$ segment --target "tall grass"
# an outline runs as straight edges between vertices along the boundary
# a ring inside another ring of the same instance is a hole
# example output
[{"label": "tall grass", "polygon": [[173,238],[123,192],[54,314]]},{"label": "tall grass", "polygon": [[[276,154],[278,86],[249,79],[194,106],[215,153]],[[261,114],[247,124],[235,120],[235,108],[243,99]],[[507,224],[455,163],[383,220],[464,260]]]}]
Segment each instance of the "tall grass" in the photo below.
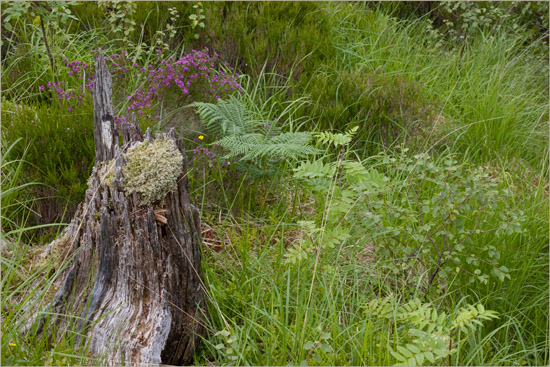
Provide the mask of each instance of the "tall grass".
[{"label": "tall grass", "polygon": [[[420,84],[423,94],[438,102],[432,108],[445,119],[443,126],[436,126],[436,121],[417,121],[433,138],[426,140],[426,148],[438,141],[442,135],[446,136],[445,142],[477,161],[486,161],[497,158],[522,157],[535,167],[540,168],[540,157],[546,152],[548,123],[548,74],[547,61],[532,56],[529,46],[525,46],[521,34],[493,33],[489,31],[466,41],[459,47],[449,50],[438,46],[429,31],[426,19],[420,18],[399,21],[377,11],[354,12],[347,8],[333,5],[331,15],[342,20],[334,30],[335,34],[334,46],[337,51],[333,64],[328,64],[331,70],[360,70],[364,73],[376,71],[394,78],[407,77]],[[345,121],[334,121],[330,128],[340,128]],[[397,93],[394,98],[401,98]]]},{"label": "tall grass", "polygon": [[[38,253],[45,248],[37,249],[24,243],[24,239],[34,239],[26,236],[29,231],[40,228],[55,226],[51,224],[30,227],[25,225],[34,198],[28,196],[27,187],[39,184],[35,182],[24,182],[21,173],[25,163],[24,156],[15,160],[10,154],[15,145],[23,142],[19,139],[1,152],[2,183],[1,203],[2,207],[0,242],[0,268],[2,276],[0,280],[0,304],[2,363],[9,365],[79,365],[88,360],[85,350],[75,354],[75,334],[70,332],[77,325],[69,315],[68,330],[59,330],[53,325],[49,325],[49,333],[40,333],[38,327],[38,318],[45,317],[47,323],[57,315],[51,314],[47,307],[53,296],[56,281],[70,263],[70,257],[49,256],[44,258]],[[55,247],[51,252],[60,252]]]},{"label": "tall grass", "polygon": [[[77,322],[77,318],[67,315],[61,315],[55,314],[48,310],[48,304],[51,300],[55,291],[55,283],[59,281],[60,276],[70,263],[69,258],[54,261],[53,257],[39,263],[36,251],[22,241],[22,235],[6,237],[2,234],[1,240],[3,244],[1,263],[2,280],[0,281],[1,297],[0,303],[2,324],[1,328],[2,336],[2,363],[9,365],[82,365],[93,360],[88,357],[84,347],[75,343]],[[51,321],[60,317],[64,317],[68,320],[64,329],[60,329]],[[47,331],[41,332],[39,326],[40,322],[45,322]]]},{"label": "tall grass", "polygon": [[272,365],[315,363],[334,365],[390,364],[391,359],[382,343],[390,342],[391,338],[386,330],[364,318],[363,307],[374,294],[372,284],[383,280],[367,277],[364,265],[356,262],[331,267],[337,260],[337,253],[323,260],[316,280],[312,283],[312,262],[296,266],[283,265],[283,254],[289,240],[284,236],[289,223],[280,223],[267,226],[255,236],[249,232],[240,238],[231,232],[235,227],[226,229],[230,234],[224,248],[219,252],[212,252],[206,255],[205,280],[209,286],[211,323],[210,327],[214,335],[205,341],[205,349],[197,354],[197,363]]},{"label": "tall grass", "polygon": [[[513,270],[510,280],[472,289],[464,288],[460,292],[471,297],[484,300],[486,306],[501,313],[500,322],[493,322],[491,326],[478,335],[465,359],[465,363],[477,365],[511,365],[516,364],[547,365],[549,360],[549,281],[549,243],[549,207],[547,178],[548,160],[537,174],[540,179],[536,182],[521,182],[526,178],[533,179],[533,175],[524,167],[513,173],[515,182],[510,185],[510,190],[516,193],[513,201],[508,204],[524,211],[527,217],[525,233],[508,238],[504,243],[497,243],[502,252],[502,264]],[[482,349],[490,344],[495,354],[489,354]]]},{"label": "tall grass", "polygon": [[31,200],[25,197],[23,191],[30,186],[38,184],[31,182],[24,183],[21,179],[21,173],[26,162],[24,161],[29,145],[26,146],[20,159],[8,158],[13,150],[18,144],[22,144],[22,139],[19,138],[6,148],[3,141],[0,159],[1,181],[2,191],[0,195],[1,209],[1,217],[0,217],[2,232],[8,234],[20,227],[21,222],[25,222],[25,216],[29,214]]},{"label": "tall grass", "polygon": [[[470,275],[462,271],[442,294],[433,293],[426,294],[419,288],[396,289],[397,279],[382,270],[387,260],[374,254],[375,241],[370,249],[363,237],[359,236],[320,256],[319,265],[315,267],[315,254],[309,259],[294,265],[285,263],[284,254],[300,234],[296,221],[309,216],[289,216],[291,206],[282,206],[269,212],[269,220],[249,216],[245,218],[225,218],[217,224],[213,217],[206,220],[216,231],[205,236],[203,265],[208,292],[210,312],[210,335],[196,354],[196,363],[268,365],[298,364],[319,365],[388,365],[396,362],[388,351],[403,342],[390,325],[400,325],[397,319],[386,322],[365,313],[366,304],[374,299],[380,299],[397,290],[402,303],[419,296],[451,314],[463,305],[481,303],[487,308],[499,312],[499,319],[488,323],[471,335],[453,356],[452,363],[459,365],[545,365],[548,361],[548,201],[543,180],[536,186],[519,190],[519,184],[502,183],[519,194],[505,205],[522,209],[527,217],[525,233],[507,236],[501,243],[488,235],[478,240],[496,246],[501,253],[501,264],[511,269],[511,280],[469,283]],[[247,186],[232,194],[239,198],[241,191],[252,190]],[[393,192],[399,202],[399,192]],[[324,210],[316,207],[315,212]]]}]

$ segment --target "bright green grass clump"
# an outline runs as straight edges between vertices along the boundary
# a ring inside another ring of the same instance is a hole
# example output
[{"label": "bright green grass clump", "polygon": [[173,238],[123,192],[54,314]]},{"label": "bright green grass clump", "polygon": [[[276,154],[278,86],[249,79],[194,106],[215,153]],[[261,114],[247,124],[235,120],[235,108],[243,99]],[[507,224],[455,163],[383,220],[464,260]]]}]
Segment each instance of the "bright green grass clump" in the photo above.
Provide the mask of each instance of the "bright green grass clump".
[{"label": "bright green grass clump", "polygon": [[[540,156],[544,154],[548,145],[548,73],[547,60],[534,56],[530,45],[524,45],[524,37],[517,33],[493,33],[488,30],[451,50],[438,45],[425,18],[414,18],[406,20],[396,20],[378,11],[353,12],[351,7],[329,6],[332,16],[340,20],[333,30],[334,58],[312,78],[307,88],[315,91],[317,83],[326,83],[327,75],[339,88],[330,87],[317,108],[321,128],[344,129],[349,122],[358,121],[364,128],[361,139],[372,138],[373,132],[393,127],[397,133],[401,129],[401,140],[411,135],[425,136],[418,145],[419,150],[440,146],[450,146],[467,153],[472,160],[482,162],[519,155],[535,167],[540,168]],[[343,71],[347,71],[355,84],[362,83],[361,93],[351,93]],[[330,108],[336,104],[340,104],[339,111]],[[377,85],[376,80],[386,80]]]}]

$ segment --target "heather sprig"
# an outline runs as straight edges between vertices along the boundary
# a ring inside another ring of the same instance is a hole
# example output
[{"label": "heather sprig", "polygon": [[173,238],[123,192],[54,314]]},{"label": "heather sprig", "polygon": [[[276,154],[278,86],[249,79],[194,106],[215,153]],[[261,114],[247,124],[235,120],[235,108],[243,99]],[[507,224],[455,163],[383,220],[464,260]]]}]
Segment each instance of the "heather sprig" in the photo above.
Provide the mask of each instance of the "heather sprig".
[{"label": "heather sprig", "polygon": [[[163,50],[157,49],[156,53],[159,61],[157,68],[153,65],[141,66],[124,50],[120,53],[106,56],[111,73],[115,80],[125,85],[129,78],[142,81],[141,86],[129,93],[125,98],[127,104],[123,113],[115,115],[115,121],[119,128],[129,123],[128,115],[135,113],[139,116],[145,116],[160,120],[161,116],[156,113],[156,103],[166,95],[175,96],[181,99],[189,97],[199,97],[203,99],[218,99],[233,91],[240,91],[241,87],[237,80],[238,75],[229,74],[216,67],[218,62],[218,55],[210,56],[207,48],[202,51],[192,50],[186,55],[176,60],[173,56],[164,59]],[[53,82],[40,86],[39,91],[52,90],[59,101],[71,111],[75,105],[79,106],[82,101],[91,92],[95,75],[90,64],[78,60],[72,61],[63,60],[68,78],[78,79],[77,88],[71,88],[63,81],[57,83]],[[95,49],[90,52],[95,55]]]},{"label": "heather sprig", "polygon": [[69,62],[64,58],[63,63],[65,66],[67,75],[71,77],[79,79],[81,82],[79,88],[69,88],[64,81],[57,82],[53,81],[39,87],[40,92],[46,90],[46,88],[52,91],[56,95],[58,100],[63,104],[67,106],[68,111],[72,111],[75,106],[80,106],[87,93],[92,90],[93,85],[94,75],[89,72],[90,64],[77,60]]},{"label": "heather sprig", "polygon": [[215,68],[218,56],[216,53],[213,58],[207,54],[208,48],[205,52],[193,50],[185,56],[176,61],[172,56],[166,59],[161,57],[160,65],[157,69],[151,65],[147,68],[139,68],[140,72],[145,74],[147,79],[146,85],[137,89],[127,99],[131,104],[127,108],[128,112],[136,112],[142,116],[146,109],[165,92],[176,90],[182,97],[198,93],[203,97],[210,95],[216,99],[220,99],[220,94],[224,94],[241,88],[235,77]]}]

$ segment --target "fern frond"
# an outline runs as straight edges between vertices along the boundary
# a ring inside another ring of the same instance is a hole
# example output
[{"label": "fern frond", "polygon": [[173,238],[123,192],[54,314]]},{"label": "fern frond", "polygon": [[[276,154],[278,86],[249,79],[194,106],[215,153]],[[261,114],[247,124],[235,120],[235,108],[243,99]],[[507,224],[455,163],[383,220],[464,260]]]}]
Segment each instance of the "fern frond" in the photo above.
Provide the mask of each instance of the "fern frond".
[{"label": "fern frond", "polygon": [[351,141],[351,137],[340,133],[322,132],[318,134],[316,134],[316,138],[317,136],[319,142],[323,144],[334,145],[335,147],[342,146],[347,144]]},{"label": "fern frond", "polygon": [[460,309],[457,315],[454,319],[451,325],[451,330],[459,330],[464,333],[467,334],[472,331],[475,331],[476,327],[482,325],[481,320],[488,320],[498,318],[498,313],[494,311],[486,310],[481,304],[476,305],[478,306],[468,305]]},{"label": "fern frond", "polygon": [[243,159],[251,159],[251,155],[258,153],[266,152],[265,145],[266,147],[266,139],[264,135],[255,133],[245,134],[227,136],[215,142],[230,152],[225,156],[228,158],[233,158],[237,156],[242,156]]},{"label": "fern frond", "polygon": [[294,177],[297,178],[308,178],[308,179],[320,177],[327,178],[332,178],[335,172],[335,165],[328,163],[323,163],[322,159],[314,161],[305,161],[301,163],[298,167],[294,169]]},{"label": "fern frond", "polygon": [[256,133],[231,136],[227,136],[215,142],[231,152],[226,157],[231,158],[238,156],[245,160],[253,160],[266,158],[271,159],[297,160],[319,152],[308,143],[311,141],[311,134],[298,132],[296,133],[286,133],[271,137]]},{"label": "fern frond", "polygon": [[403,305],[399,305],[392,295],[383,299],[370,301],[366,306],[371,315],[390,320],[395,320],[402,324],[407,325],[406,336],[402,336],[406,340],[405,345],[396,345],[395,350],[390,348],[390,353],[396,360],[398,366],[412,366],[428,364],[433,365],[446,358],[457,351],[457,342],[450,343],[451,339],[457,330],[468,333],[482,325],[481,320],[487,320],[498,317],[496,312],[484,309],[483,305],[479,304],[475,306],[471,305],[461,308],[453,319],[443,311],[438,311],[429,303],[425,303],[416,298]]},{"label": "fern frond", "polygon": [[236,158],[255,161],[264,159],[268,161],[287,160],[294,161],[319,152],[311,143],[313,135],[307,132],[293,132],[281,133],[279,128],[266,124],[261,112],[253,110],[236,97],[232,96],[227,100],[218,100],[216,104],[199,102],[195,102],[191,106],[196,107],[201,120],[208,132],[222,138],[215,143],[230,151],[225,158]]},{"label": "fern frond", "polygon": [[237,135],[253,132],[254,128],[258,126],[261,122],[249,109],[234,96],[230,96],[228,100],[219,99],[216,104],[200,102],[194,102],[191,106],[196,107],[199,115],[206,129],[211,133],[218,136]]}]

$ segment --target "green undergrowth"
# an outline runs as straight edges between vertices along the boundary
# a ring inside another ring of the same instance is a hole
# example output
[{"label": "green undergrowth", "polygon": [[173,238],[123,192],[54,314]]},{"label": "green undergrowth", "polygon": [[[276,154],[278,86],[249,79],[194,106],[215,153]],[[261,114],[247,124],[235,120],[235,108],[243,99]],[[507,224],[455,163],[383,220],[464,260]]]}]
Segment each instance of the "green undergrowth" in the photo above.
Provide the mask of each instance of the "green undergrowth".
[{"label": "green undergrowth", "polygon": [[[78,318],[70,315],[66,315],[68,321],[64,327],[60,328],[49,321],[56,319],[60,316],[48,310],[47,305],[51,300],[59,282],[59,278],[70,264],[70,257],[65,253],[56,253],[55,256],[40,257],[39,252],[45,250],[43,246],[36,250],[29,246],[23,246],[21,231],[18,235],[7,237],[2,236],[2,258],[1,262],[2,280],[1,284],[2,348],[2,363],[8,365],[85,365],[95,361],[87,356],[86,350],[75,341],[77,335],[76,331]],[[48,332],[43,333],[38,329],[39,319],[49,325]]]},{"label": "green undergrowth", "polygon": [[[264,68],[281,76],[279,84],[284,84],[288,74],[294,95],[308,95],[314,102],[304,110],[304,114],[315,116],[316,128],[341,131],[355,124],[362,126],[357,138],[365,154],[375,154],[381,146],[389,146],[397,141],[406,141],[423,149],[454,145],[480,163],[510,154],[520,154],[536,167],[547,143],[544,121],[548,120],[547,60],[534,51],[538,44],[525,43],[524,35],[503,26],[496,31],[490,27],[476,29],[466,40],[455,40],[451,48],[439,44],[429,18],[423,17],[397,20],[384,12],[361,4],[313,3],[308,5],[265,3],[231,3],[222,5],[214,4],[207,6],[207,14],[217,19],[210,24],[209,35],[215,48],[233,65],[252,75],[259,75]],[[293,27],[287,27],[287,19],[292,19]],[[300,37],[301,32],[308,33],[308,38]],[[271,33],[280,28],[277,36]]]},{"label": "green undergrowth", "polygon": [[[94,159],[93,110],[86,104],[70,113],[62,106],[44,104],[36,105],[19,104],[2,101],[2,144],[9,145],[22,138],[21,143],[14,145],[5,158],[11,160],[23,158],[28,162],[21,170],[20,175],[26,182],[36,181],[42,183],[25,188],[26,195],[36,199],[28,207],[30,215],[28,225],[47,224],[57,221],[69,220],[78,203],[83,200]],[[47,233],[46,229],[39,232]]]},{"label": "green undergrowth", "polygon": [[[525,46],[520,34],[492,33],[488,30],[461,44],[460,48],[449,50],[442,47],[434,47],[424,18],[397,21],[377,11],[354,12],[335,6],[333,15],[342,20],[334,30],[335,62],[320,74],[325,81],[327,72],[338,85],[345,86],[340,70],[345,70],[352,74],[354,83],[361,83],[365,94],[378,80],[380,92],[375,89],[369,92],[380,107],[363,110],[373,113],[361,121],[364,125],[379,123],[379,129],[396,129],[405,140],[411,135],[423,136],[422,150],[440,145],[455,145],[459,151],[465,151],[479,163],[508,154],[520,155],[537,168],[547,142],[544,121],[548,121],[548,78],[541,78],[541,72],[547,74],[546,60],[531,55],[529,45]],[[341,92],[332,94],[332,99],[343,106],[354,106],[353,116],[361,116],[360,108],[368,104],[352,100],[358,93],[347,94],[348,88],[343,88]],[[333,118],[324,128],[343,129],[335,121],[351,121]],[[319,104],[320,109],[327,108],[326,104]],[[359,135],[363,140],[369,135]]]},{"label": "green undergrowth", "polygon": [[282,76],[290,75],[295,79],[301,80],[312,76],[318,64],[330,59],[332,50],[330,45],[331,31],[334,21],[320,3],[278,2],[213,2],[204,4],[208,21],[207,35],[209,43],[213,49],[217,50],[230,65],[236,66],[245,73],[257,77],[263,68]]},{"label": "green undergrowth", "polygon": [[[22,175],[22,168],[30,163],[25,160],[26,154],[16,159],[11,156],[12,150],[22,143],[21,139],[14,142],[7,150],[2,143],[1,167],[2,171],[1,215],[2,231],[0,238],[0,269],[2,276],[0,282],[0,303],[2,363],[6,365],[83,365],[89,362],[93,362],[82,348],[77,351],[78,346],[75,342],[76,318],[67,315],[69,321],[65,328],[61,329],[49,321],[59,316],[49,311],[47,305],[52,299],[64,270],[70,265],[69,246],[59,246],[51,248],[47,256],[48,246],[29,246],[36,238],[35,234],[37,229],[48,229],[57,236],[61,233],[61,227],[55,224],[29,225],[30,209],[34,200],[27,193],[27,188],[41,185],[41,183],[30,181]],[[39,319],[43,319],[49,327],[49,332],[43,333],[38,330]],[[31,146],[26,146],[24,152],[30,151]]]},{"label": "green undergrowth", "polygon": [[[465,156],[447,155],[430,161],[424,156],[407,158],[398,154],[388,157],[383,155],[358,165],[351,155],[345,160],[342,157],[326,155],[321,159],[298,167],[293,175],[308,184],[304,187],[294,180],[292,190],[300,194],[292,196],[288,204],[270,209],[269,201],[260,201],[262,187],[242,185],[237,192],[228,192],[228,203],[242,205],[241,196],[252,198],[259,207],[247,207],[263,215],[257,219],[249,216],[237,221],[234,216],[203,216],[210,229],[204,237],[205,275],[208,284],[212,335],[196,355],[198,364],[209,362],[219,364],[387,365],[397,363],[470,365],[544,364],[548,360],[546,325],[548,324],[548,184],[536,177],[544,177],[545,172],[521,172],[536,181],[529,183],[511,178],[511,171],[489,167],[480,170],[463,160]],[[343,135],[317,134],[321,141],[349,145],[353,131]],[[432,252],[430,240],[436,238],[436,245],[443,248],[452,242],[453,252],[442,257]],[[452,329],[480,316],[484,326],[465,326],[465,330]],[[382,188],[382,197],[363,203],[357,195],[360,192],[368,197]],[[296,212],[293,211],[292,199],[301,201],[302,207]],[[430,349],[423,349],[417,338],[424,338]],[[399,225],[398,214],[410,224]],[[386,203],[383,211],[377,203]],[[520,218],[518,226],[509,226]],[[372,304],[386,304],[382,309]]]},{"label": "green undergrowth", "polygon": [[[389,350],[399,353],[399,347],[415,351],[405,345],[411,341],[406,322],[390,309],[389,315],[367,312],[373,301],[383,302],[387,297],[397,294],[397,306],[419,298],[428,308],[431,303],[439,312],[448,313],[443,324],[456,318],[461,308],[479,304],[498,313],[498,319],[486,321],[474,333],[463,333],[456,351],[452,353],[452,364],[480,365],[544,364],[548,359],[546,326],[548,322],[547,305],[547,229],[529,228],[523,238],[512,237],[507,239],[509,246],[501,249],[502,263],[511,269],[512,279],[501,282],[495,279],[486,284],[478,282],[470,284],[471,275],[457,276],[443,293],[427,295],[419,287],[395,288],[396,284],[393,276],[382,271],[387,265],[384,260],[376,256],[374,245],[361,245],[350,240],[322,254],[315,269],[315,252],[302,261],[293,264],[284,260],[288,249],[305,233],[288,216],[275,210],[269,222],[249,217],[240,223],[228,218],[219,223],[217,216],[204,218],[217,232],[204,235],[204,266],[210,309],[210,335],[196,354],[196,363],[272,365],[294,364],[323,365],[387,365],[400,362]],[[397,335],[391,331],[396,324],[401,331]],[[538,230],[540,234],[533,237],[532,230]],[[424,363],[433,365],[427,358]],[[417,281],[423,283],[422,276]]]},{"label": "green undergrowth", "polygon": [[[58,221],[82,200],[93,161],[92,100],[69,112],[38,87],[56,78],[74,88],[77,79],[60,70],[66,60],[93,61],[91,50],[101,46],[108,55],[126,51],[144,65],[158,66],[159,56],[179,58],[194,47],[218,53],[227,73],[236,66],[242,90],[215,100],[176,100],[167,94],[153,104],[161,110],[162,122],[142,117],[141,124],[158,131],[175,126],[185,139],[190,195],[201,213],[203,268],[209,310],[208,333],[194,355],[195,365],[548,365],[549,303],[548,64],[543,51],[548,37],[547,23],[534,24],[548,8],[532,2],[524,12],[513,4],[465,3],[301,3],[297,2],[111,3],[56,4],[54,15],[43,13],[45,4],[36,4],[10,22],[12,28],[3,33],[2,116],[2,232],[7,235],[2,244],[2,355],[9,364],[91,364],[74,343],[74,326],[69,322],[67,339],[45,339],[36,334],[21,335],[17,331],[38,304],[50,296],[39,285],[51,286],[60,264],[36,263],[30,249],[46,241],[35,226]],[[125,97],[144,85],[143,80],[127,74],[115,83],[115,110],[121,112],[129,107]],[[53,70],[37,15],[53,27],[45,29],[53,57]],[[53,36],[62,25],[68,34]],[[55,226],[49,237],[60,233]]]}]

